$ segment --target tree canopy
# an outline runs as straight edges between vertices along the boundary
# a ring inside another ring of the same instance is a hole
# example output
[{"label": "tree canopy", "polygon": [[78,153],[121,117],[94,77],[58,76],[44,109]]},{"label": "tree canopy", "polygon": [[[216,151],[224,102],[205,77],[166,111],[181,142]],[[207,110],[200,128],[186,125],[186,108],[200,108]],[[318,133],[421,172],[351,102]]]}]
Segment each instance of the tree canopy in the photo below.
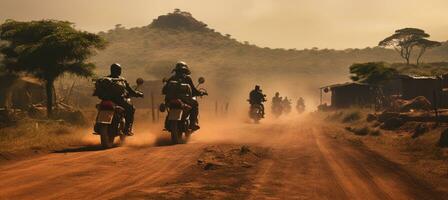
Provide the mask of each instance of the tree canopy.
[{"label": "tree canopy", "polygon": [[393,76],[398,74],[398,71],[396,69],[388,67],[385,62],[370,62],[366,63],[356,63],[350,66],[350,73],[353,74],[349,77],[354,81],[376,85],[383,81],[393,77]]},{"label": "tree canopy", "polygon": [[105,47],[105,40],[96,34],[76,30],[71,22],[52,20],[45,20],[26,22],[21,22],[12,20],[8,20],[0,26],[0,40],[8,42],[0,47],[0,51],[4,56],[3,63],[8,70],[28,73],[46,82],[47,96],[47,108],[49,115],[51,114],[53,97],[53,83],[59,76],[65,73],[70,73],[81,76],[92,76],[95,65],[85,61],[95,53],[95,49],[101,49]]},{"label": "tree canopy", "polygon": [[417,57],[417,65],[419,65],[421,57],[422,57],[428,47],[429,48],[440,46],[442,45],[442,43],[437,41],[433,41],[423,38],[420,39],[416,41],[416,47],[417,45],[420,49],[420,51]]},{"label": "tree canopy", "polygon": [[404,28],[402,29],[396,30],[394,34],[390,36],[379,42],[379,46],[386,47],[392,47],[398,52],[399,52],[401,57],[406,60],[406,64],[409,64],[412,52],[415,47],[420,47],[420,52],[417,58],[417,65],[422,55],[423,55],[427,48],[433,47],[437,46],[436,43],[441,44],[438,42],[432,41],[425,39],[431,36],[424,31],[424,30],[416,28]]}]

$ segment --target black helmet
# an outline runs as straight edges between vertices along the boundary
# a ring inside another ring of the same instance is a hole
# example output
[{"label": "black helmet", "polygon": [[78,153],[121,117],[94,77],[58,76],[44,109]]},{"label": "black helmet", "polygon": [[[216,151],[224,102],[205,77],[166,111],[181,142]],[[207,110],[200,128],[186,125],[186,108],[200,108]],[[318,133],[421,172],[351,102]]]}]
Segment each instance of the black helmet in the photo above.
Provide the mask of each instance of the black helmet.
[{"label": "black helmet", "polygon": [[180,62],[177,62],[175,67],[173,71],[174,72],[182,74],[190,75],[191,74],[191,70],[190,72],[188,65],[184,62],[182,61],[178,61]]},{"label": "black helmet", "polygon": [[111,65],[110,68],[111,75],[115,75],[117,76],[121,75],[121,69],[122,69],[120,64],[116,63],[115,63]]}]

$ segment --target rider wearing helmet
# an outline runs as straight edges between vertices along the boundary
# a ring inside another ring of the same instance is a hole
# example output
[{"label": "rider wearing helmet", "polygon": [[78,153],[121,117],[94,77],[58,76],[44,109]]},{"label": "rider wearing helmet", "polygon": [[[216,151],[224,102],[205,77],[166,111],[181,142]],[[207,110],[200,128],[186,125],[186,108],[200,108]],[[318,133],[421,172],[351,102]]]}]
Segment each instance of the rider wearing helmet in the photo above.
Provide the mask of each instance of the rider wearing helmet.
[{"label": "rider wearing helmet", "polygon": [[[167,82],[174,81],[181,83],[187,84],[191,87],[192,97],[199,96],[207,95],[207,93],[205,92],[199,91],[193,83],[191,76],[191,71],[190,71],[188,66],[185,62],[181,61],[178,61],[174,69],[171,71],[175,74],[169,78]],[[199,112],[198,103],[195,99],[191,98],[182,98],[182,101],[186,104],[187,104],[191,107],[190,118],[190,128],[193,130],[197,130],[200,128],[198,124],[198,116]],[[163,94],[166,95],[168,94],[168,89],[166,84],[162,91]]]},{"label": "rider wearing helmet", "polygon": [[263,102],[267,101],[266,100],[265,97],[267,96],[262,93],[262,91],[259,85],[256,85],[254,89],[254,90],[251,91],[249,95],[249,101],[251,105],[260,105],[262,108],[262,112],[264,118],[265,111],[264,113],[264,107]]},{"label": "rider wearing helmet", "polygon": [[274,97],[272,98],[272,102],[273,106],[275,106],[279,105],[282,101],[282,97],[279,96],[279,92],[276,92]]},{"label": "rider wearing helmet", "polygon": [[137,91],[130,87],[129,83],[124,78],[120,76],[121,74],[122,68],[120,64],[116,63],[115,63],[110,66],[110,73],[109,78],[120,79],[114,82],[116,83],[116,84],[122,87],[124,92],[119,96],[111,96],[109,100],[111,100],[116,104],[124,108],[125,112],[125,119],[126,121],[124,129],[126,135],[133,135],[132,131],[132,127],[134,119],[135,108],[131,103],[131,102],[126,101],[126,97],[131,97],[129,96],[138,97],[143,97],[143,93]]}]

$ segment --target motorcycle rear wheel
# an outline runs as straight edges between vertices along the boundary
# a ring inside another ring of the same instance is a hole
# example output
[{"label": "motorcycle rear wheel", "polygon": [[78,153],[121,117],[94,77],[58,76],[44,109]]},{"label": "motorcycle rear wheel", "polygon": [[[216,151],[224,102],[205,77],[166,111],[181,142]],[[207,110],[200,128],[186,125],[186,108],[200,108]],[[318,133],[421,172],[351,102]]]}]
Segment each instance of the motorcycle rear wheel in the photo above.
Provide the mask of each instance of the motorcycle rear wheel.
[{"label": "motorcycle rear wheel", "polygon": [[114,138],[109,132],[109,127],[105,125],[101,126],[100,129],[99,133],[100,133],[101,146],[106,149],[109,148],[111,148],[113,146]]},{"label": "motorcycle rear wheel", "polygon": [[180,144],[182,141],[182,132],[180,132],[178,125],[180,124],[176,121],[172,121],[170,125],[171,141],[174,144]]}]

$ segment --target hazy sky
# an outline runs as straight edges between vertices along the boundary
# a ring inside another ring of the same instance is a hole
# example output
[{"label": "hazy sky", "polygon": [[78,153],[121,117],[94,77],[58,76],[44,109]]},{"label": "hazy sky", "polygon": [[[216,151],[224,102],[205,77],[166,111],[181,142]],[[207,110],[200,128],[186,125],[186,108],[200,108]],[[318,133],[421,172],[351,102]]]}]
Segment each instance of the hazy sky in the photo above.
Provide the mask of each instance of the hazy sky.
[{"label": "hazy sky", "polygon": [[0,0],[0,21],[7,19],[23,20],[52,19],[61,19],[75,22],[77,27],[89,31],[98,31],[111,29],[116,24],[122,24],[126,27],[145,26],[158,16],[170,12],[175,8],[192,13],[194,17],[204,22],[217,31],[230,34],[239,41],[245,41],[262,46],[303,49],[312,47],[341,49],[348,48],[359,48],[377,45],[378,41],[391,34],[398,28],[409,27],[416,27],[424,29],[430,34],[432,39],[442,41],[448,40],[448,0],[301,0],[157,0]]}]

